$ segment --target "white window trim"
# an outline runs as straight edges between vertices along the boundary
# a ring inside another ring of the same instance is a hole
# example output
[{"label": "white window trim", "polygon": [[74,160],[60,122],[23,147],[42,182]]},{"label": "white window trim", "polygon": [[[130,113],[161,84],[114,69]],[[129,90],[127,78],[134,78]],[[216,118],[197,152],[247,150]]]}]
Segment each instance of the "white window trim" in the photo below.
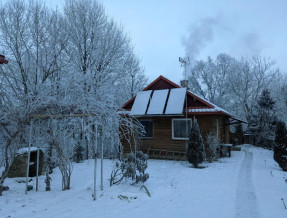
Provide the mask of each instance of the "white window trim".
[{"label": "white window trim", "polygon": [[185,119],[187,118],[175,118],[177,119],[172,119],[172,139],[175,140],[187,140],[190,138],[184,138],[174,137],[174,121],[179,120],[190,120],[191,121],[190,124],[191,124],[190,127],[192,126],[192,119],[191,118]]},{"label": "white window trim", "polygon": [[142,119],[138,121],[151,121],[152,123],[152,137],[141,136],[138,138],[143,139],[153,139],[154,133],[154,127],[153,123],[154,125],[153,119]]}]

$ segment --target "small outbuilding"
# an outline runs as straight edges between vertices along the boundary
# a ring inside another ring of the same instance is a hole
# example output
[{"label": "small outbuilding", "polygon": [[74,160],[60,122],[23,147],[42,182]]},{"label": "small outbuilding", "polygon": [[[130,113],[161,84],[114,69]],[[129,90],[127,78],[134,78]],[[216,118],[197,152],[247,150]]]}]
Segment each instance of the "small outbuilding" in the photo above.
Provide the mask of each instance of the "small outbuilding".
[{"label": "small outbuilding", "polygon": [[[16,155],[11,165],[9,170],[8,175],[9,178],[20,177],[26,177],[27,171],[27,170],[28,148],[23,148],[19,150],[18,150]],[[37,164],[37,148],[35,147],[31,147],[30,152],[29,176],[30,177],[34,177],[36,176]],[[39,148],[39,175],[43,175],[44,173],[44,155],[43,151]]]}]

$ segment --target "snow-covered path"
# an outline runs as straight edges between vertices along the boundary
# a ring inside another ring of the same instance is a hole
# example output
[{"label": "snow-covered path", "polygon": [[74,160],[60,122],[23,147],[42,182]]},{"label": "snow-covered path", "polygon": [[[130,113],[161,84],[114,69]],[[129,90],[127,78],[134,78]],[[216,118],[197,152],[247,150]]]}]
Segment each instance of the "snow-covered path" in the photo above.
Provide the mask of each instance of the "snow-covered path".
[{"label": "snow-covered path", "polygon": [[236,197],[236,217],[240,218],[242,217],[255,218],[260,217],[258,211],[258,204],[253,184],[252,176],[253,160],[253,153],[249,151],[249,147],[245,147],[244,150],[245,156],[240,169],[238,179]]}]

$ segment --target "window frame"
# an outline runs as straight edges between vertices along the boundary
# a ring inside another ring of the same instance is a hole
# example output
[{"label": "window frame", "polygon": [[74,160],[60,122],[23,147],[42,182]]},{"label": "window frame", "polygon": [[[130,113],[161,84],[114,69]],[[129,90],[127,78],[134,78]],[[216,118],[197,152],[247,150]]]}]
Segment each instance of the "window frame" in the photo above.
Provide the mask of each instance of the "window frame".
[{"label": "window frame", "polygon": [[188,121],[189,119],[190,123],[190,127],[192,127],[192,119],[190,118],[185,119],[187,118],[174,118],[176,119],[172,119],[172,139],[175,140],[186,140],[190,139],[188,138],[175,137],[174,134],[174,121],[176,121],[181,120],[179,121],[187,120]]},{"label": "window frame", "polygon": [[151,133],[152,131],[152,136],[150,137],[145,136],[141,136],[138,138],[143,139],[153,139],[154,131],[154,127],[153,123],[154,125],[153,119],[142,119],[140,120],[139,121],[139,122],[144,121],[151,121],[152,125],[152,129]]}]

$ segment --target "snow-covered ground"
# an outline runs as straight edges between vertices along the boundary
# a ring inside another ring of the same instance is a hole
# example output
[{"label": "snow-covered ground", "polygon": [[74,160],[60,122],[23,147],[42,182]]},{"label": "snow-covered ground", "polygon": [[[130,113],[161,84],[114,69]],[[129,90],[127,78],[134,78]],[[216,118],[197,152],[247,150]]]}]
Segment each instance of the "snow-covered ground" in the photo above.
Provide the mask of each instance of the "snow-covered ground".
[{"label": "snow-covered ground", "polygon": [[[0,217],[19,217],[23,218],[28,217],[106,217],[190,217],[212,217],[225,218],[240,217],[249,218],[253,217],[280,218],[287,218],[287,211],[284,207],[282,199],[287,203],[287,173],[282,171],[273,160],[273,152],[247,145],[242,145],[242,151],[234,151],[231,158],[224,158],[217,162],[210,164],[206,163],[207,168],[201,169],[195,169],[185,162],[157,160],[149,160],[148,171],[151,177],[145,184],[151,194],[150,198],[139,184],[131,186],[128,182],[112,187],[109,186],[109,178],[113,161],[104,159],[104,190],[100,192],[100,187],[97,188],[97,201],[92,201],[93,183],[93,168],[94,164],[92,160],[74,165],[71,191],[61,191],[61,175],[57,169],[52,175],[52,191],[45,192],[44,177],[40,177],[39,192],[31,191],[26,196],[24,192],[25,184],[16,182],[20,178],[7,179],[4,184],[10,187],[10,191],[5,191],[0,199]],[[118,197],[120,195],[129,197],[122,200]],[[100,184],[99,176],[96,184]],[[35,179],[29,184],[35,184]]]}]

